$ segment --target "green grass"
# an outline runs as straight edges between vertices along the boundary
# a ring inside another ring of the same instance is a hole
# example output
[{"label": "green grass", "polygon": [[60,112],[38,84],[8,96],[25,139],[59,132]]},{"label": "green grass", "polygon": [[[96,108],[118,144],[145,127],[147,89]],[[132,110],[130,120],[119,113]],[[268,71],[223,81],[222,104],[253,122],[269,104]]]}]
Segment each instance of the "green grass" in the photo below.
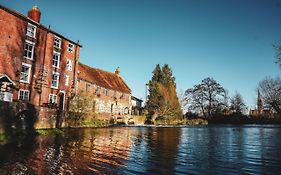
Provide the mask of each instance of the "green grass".
[{"label": "green grass", "polygon": [[110,125],[109,121],[96,119],[89,119],[91,120],[86,120],[82,121],[80,125],[78,126],[83,127],[105,127],[110,126]]},{"label": "green grass", "polygon": [[64,134],[64,130],[63,129],[59,129],[56,128],[52,129],[37,129],[36,132],[38,135],[46,135],[44,136],[49,135],[63,135]]},{"label": "green grass", "polygon": [[0,133],[0,145],[3,145],[8,143],[9,139],[9,137],[5,134],[4,133]]}]

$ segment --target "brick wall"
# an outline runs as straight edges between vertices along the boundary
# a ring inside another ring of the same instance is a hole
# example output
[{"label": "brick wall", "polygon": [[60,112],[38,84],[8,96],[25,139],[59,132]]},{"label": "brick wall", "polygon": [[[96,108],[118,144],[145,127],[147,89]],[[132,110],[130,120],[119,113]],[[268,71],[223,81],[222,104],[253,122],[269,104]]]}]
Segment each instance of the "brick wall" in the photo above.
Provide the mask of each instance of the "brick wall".
[{"label": "brick wall", "polygon": [[77,83],[78,94],[80,90],[81,91],[86,92],[86,84],[90,84],[90,88],[88,93],[94,94],[95,102],[95,108],[96,106],[95,112],[101,115],[99,115],[99,116],[107,118],[112,115],[121,115],[121,116],[125,114],[125,108],[127,108],[129,112],[131,109],[130,100],[131,102],[131,95],[126,93],[119,92],[114,90],[102,87],[99,87],[99,92],[96,92],[96,87],[97,85],[92,84],[89,82],[81,80],[80,79]]},{"label": "brick wall", "polygon": [[[9,75],[8,76],[16,83],[17,89],[13,91],[13,96],[14,100],[18,99],[18,89],[30,90],[30,102],[36,106],[39,106],[49,102],[49,94],[53,94],[57,95],[61,92],[65,92],[65,104],[67,104],[67,98],[74,87],[73,85],[76,63],[78,63],[80,46],[61,36],[57,36],[61,39],[61,49],[54,48],[54,39],[57,34],[49,30],[43,26],[19,15],[12,14],[5,9],[0,8],[0,44],[1,42],[0,51],[0,58],[1,62],[0,67],[0,73]],[[29,83],[24,83],[20,82],[20,74],[23,63],[31,66],[30,75],[30,79]],[[24,46],[26,41],[34,43],[34,47],[33,60],[24,58]],[[59,75],[59,86],[57,89],[51,88],[52,76],[53,72],[57,72]],[[26,35],[28,22],[36,27],[36,34],[34,38]],[[53,55],[55,51],[61,54],[60,55],[59,68],[53,68],[52,63]],[[66,69],[67,59],[72,61],[72,71]],[[69,43],[74,45],[74,49],[72,53],[68,52],[68,45]],[[69,82],[66,86],[66,76],[69,76]]]}]

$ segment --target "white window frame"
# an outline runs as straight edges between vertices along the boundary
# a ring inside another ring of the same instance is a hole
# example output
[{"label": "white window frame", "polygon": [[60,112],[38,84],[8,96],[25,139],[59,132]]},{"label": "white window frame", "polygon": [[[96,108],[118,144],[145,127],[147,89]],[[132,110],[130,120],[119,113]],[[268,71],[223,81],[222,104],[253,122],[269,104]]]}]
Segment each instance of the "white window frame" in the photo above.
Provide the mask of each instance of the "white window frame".
[{"label": "white window frame", "polygon": [[[70,43],[68,43],[68,51],[69,53],[73,53],[75,48],[74,44]],[[71,46],[73,47],[70,47]]]},{"label": "white window frame", "polygon": [[48,103],[57,104],[57,95],[55,94],[49,94],[49,98]]},{"label": "white window frame", "polygon": [[[34,49],[35,43],[31,41],[27,40],[25,40],[24,49],[24,58],[28,59],[33,60],[34,53]],[[25,56],[25,52],[27,49],[26,48],[26,44],[29,45],[33,46],[32,47],[31,53],[31,57]]]},{"label": "white window frame", "polygon": [[23,66],[28,67],[29,71],[28,69],[28,76],[27,81],[21,79],[22,70],[21,69],[20,78],[20,82],[25,83],[30,83],[30,78],[31,74],[30,76],[31,72],[31,65],[26,63],[22,63],[22,68]]},{"label": "white window frame", "polygon": [[[61,49],[62,41],[62,39],[60,37],[56,36],[55,35],[53,44],[55,48]],[[58,42],[56,40],[57,38]]]},{"label": "white window frame", "polygon": [[[52,63],[52,67],[57,68],[59,68],[60,64],[60,53],[55,51],[53,53]],[[54,57],[57,56],[58,56],[57,65],[54,65]]]},{"label": "white window frame", "polygon": [[[58,72],[53,72],[52,75],[51,84],[51,88],[58,89],[59,85],[59,81],[60,75]],[[57,81],[57,86],[53,86],[53,80],[54,82],[53,77],[53,75],[56,75],[58,77],[56,81]]]},{"label": "white window frame", "polygon": [[65,85],[68,86],[69,86],[69,75],[65,75]]},{"label": "white window frame", "polygon": [[[36,36],[36,26],[30,23],[28,23],[27,26],[26,35],[30,37],[35,38]],[[34,31],[32,31],[32,28],[34,28]],[[33,36],[32,34],[33,32]]]},{"label": "white window frame", "polygon": [[[30,91],[28,90],[20,89],[18,92],[18,99],[24,101],[29,101],[30,93]],[[20,99],[20,93],[23,92],[23,99]],[[29,94],[26,96],[25,97],[26,94],[25,93]]]},{"label": "white window frame", "polygon": [[72,71],[72,60],[68,59],[67,58],[66,67],[68,71]]}]

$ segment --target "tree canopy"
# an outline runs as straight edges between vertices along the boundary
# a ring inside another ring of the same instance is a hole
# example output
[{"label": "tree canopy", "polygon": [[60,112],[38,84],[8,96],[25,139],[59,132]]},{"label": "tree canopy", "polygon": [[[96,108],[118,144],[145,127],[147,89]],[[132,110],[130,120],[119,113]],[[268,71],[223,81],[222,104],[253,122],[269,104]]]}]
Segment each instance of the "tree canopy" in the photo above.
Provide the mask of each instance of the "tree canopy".
[{"label": "tree canopy", "polygon": [[212,78],[208,77],[204,79],[199,84],[195,85],[191,88],[187,89],[185,93],[186,98],[185,98],[188,102],[190,112],[191,111],[202,114],[205,118],[211,117],[220,112],[227,106],[227,99],[226,101],[227,94],[225,89],[215,80]]},{"label": "tree canopy", "polygon": [[281,79],[278,77],[275,78],[267,77],[259,83],[259,87],[262,98],[266,104],[267,104],[271,105],[276,112],[280,115],[281,115]]},{"label": "tree canopy", "polygon": [[242,96],[240,93],[236,92],[236,93],[230,100],[230,109],[232,113],[239,114],[243,114],[246,110],[247,108]]},{"label": "tree canopy", "polygon": [[152,116],[152,120],[154,120],[158,117],[171,118],[177,118],[182,116],[182,111],[176,91],[176,88],[175,77],[173,77],[172,71],[170,67],[166,64],[162,67],[158,64],[157,64],[153,72],[152,78],[149,82],[148,84],[149,88],[149,92],[147,104],[147,108],[150,116]]}]

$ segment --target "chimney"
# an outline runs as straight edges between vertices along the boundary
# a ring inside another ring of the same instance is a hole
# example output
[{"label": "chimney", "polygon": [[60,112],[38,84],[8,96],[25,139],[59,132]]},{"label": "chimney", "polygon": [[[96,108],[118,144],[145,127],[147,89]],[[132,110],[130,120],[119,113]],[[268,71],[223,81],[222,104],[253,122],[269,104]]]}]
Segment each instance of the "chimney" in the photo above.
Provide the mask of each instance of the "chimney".
[{"label": "chimney", "polygon": [[31,10],[29,11],[28,12],[28,18],[29,18],[38,23],[40,23],[40,19],[41,13],[38,7],[37,6],[33,6]]},{"label": "chimney", "polygon": [[116,71],[115,72],[116,75],[120,76],[120,67],[117,67]]}]

